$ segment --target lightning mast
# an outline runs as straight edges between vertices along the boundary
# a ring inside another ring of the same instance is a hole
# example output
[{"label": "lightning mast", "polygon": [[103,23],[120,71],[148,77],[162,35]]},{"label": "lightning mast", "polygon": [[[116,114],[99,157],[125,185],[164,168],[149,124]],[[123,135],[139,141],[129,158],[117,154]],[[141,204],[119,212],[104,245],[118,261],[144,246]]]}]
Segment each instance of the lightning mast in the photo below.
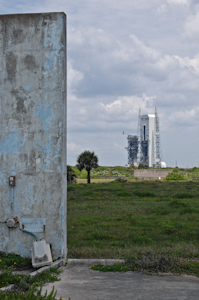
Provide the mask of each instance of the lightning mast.
[{"label": "lightning mast", "polygon": [[160,167],[161,161],[162,160],[161,157],[160,139],[159,122],[159,117],[157,111],[157,106],[155,106],[155,153],[156,151],[155,160],[155,165],[158,167]]},{"label": "lightning mast", "polygon": [[141,109],[139,109],[138,124],[137,130],[138,142],[138,157],[137,161],[138,159],[138,165],[140,161],[141,146],[140,144],[141,140],[141,124],[140,126],[141,122],[140,124],[141,114]]}]

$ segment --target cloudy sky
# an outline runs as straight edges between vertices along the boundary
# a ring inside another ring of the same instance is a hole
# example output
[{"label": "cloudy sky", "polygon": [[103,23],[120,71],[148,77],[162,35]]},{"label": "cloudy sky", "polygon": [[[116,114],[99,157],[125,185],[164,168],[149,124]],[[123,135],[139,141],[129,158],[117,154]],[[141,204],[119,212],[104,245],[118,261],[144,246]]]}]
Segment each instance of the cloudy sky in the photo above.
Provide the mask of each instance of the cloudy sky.
[{"label": "cloudy sky", "polygon": [[170,166],[174,166],[187,167],[199,166],[199,0],[55,0],[0,0],[0,13],[4,14],[36,12],[65,12],[67,16],[67,57],[68,65],[67,130],[68,134],[67,138],[68,164],[75,165],[77,157],[82,151],[88,149],[95,152],[98,156],[100,165],[125,165],[127,161],[127,153],[125,149],[127,145],[127,136],[121,134],[124,131],[130,134],[136,134],[139,108],[143,114],[155,112],[153,107],[157,106],[160,119],[161,146],[164,161]]}]

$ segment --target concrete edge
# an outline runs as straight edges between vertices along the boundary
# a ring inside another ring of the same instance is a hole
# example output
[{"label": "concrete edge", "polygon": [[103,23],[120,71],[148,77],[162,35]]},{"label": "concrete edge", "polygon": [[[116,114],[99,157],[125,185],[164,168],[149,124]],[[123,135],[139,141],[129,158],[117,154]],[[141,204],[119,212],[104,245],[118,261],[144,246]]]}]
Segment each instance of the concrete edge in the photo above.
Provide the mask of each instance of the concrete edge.
[{"label": "concrete edge", "polygon": [[67,261],[67,266],[76,266],[74,265],[83,266],[92,266],[97,264],[108,265],[114,265],[116,263],[125,263],[125,260],[123,259],[72,259],[68,258]]},{"label": "concrete edge", "polygon": [[[125,263],[125,260],[123,259],[72,259],[68,258],[67,261],[67,266],[88,266],[88,267],[92,266],[96,264],[109,265],[113,265],[116,263]],[[62,266],[65,266],[65,261],[63,258],[52,263],[48,266],[45,266],[36,270],[29,274],[30,277],[33,277],[40,274],[45,271],[50,269],[51,267],[58,268]],[[13,289],[15,285],[14,284],[8,285],[10,286],[0,288],[0,291],[8,291]]]},{"label": "concrete edge", "polygon": [[39,270],[33,271],[31,274],[30,272],[30,277],[33,277],[40,274],[45,271],[50,269],[51,267],[56,268],[58,268],[65,265],[65,263],[64,259],[59,259],[61,260],[58,260],[54,262],[51,263],[51,265],[42,267],[42,268],[37,269]]},{"label": "concrete edge", "polygon": [[15,285],[13,284],[11,284],[5,287],[0,288],[0,291],[9,291],[13,289]]}]

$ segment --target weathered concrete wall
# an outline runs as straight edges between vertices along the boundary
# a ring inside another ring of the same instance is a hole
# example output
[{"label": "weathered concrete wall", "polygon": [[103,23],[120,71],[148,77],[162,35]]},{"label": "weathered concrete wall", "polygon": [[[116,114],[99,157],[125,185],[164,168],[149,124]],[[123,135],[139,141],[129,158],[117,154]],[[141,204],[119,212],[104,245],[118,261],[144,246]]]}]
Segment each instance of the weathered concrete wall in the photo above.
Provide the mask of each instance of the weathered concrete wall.
[{"label": "weathered concrete wall", "polygon": [[[38,14],[0,15],[0,22],[0,202],[0,221],[4,222],[7,218],[17,217],[19,222],[16,228],[8,228],[5,223],[0,223],[0,250],[17,253],[24,256],[30,256],[30,250],[32,246],[33,236],[18,229],[22,218],[44,218],[46,223],[44,232],[35,233],[39,239],[44,237],[47,243],[51,244],[54,258],[66,256],[66,17],[64,13],[45,13]],[[16,175],[16,186],[12,189],[8,181],[10,175]],[[14,197],[11,195],[14,189]]]},{"label": "weathered concrete wall", "polygon": [[133,170],[133,175],[137,177],[144,177],[159,178],[157,177],[165,178],[168,174],[169,173],[173,172],[173,170],[171,169],[135,169],[137,170]]}]

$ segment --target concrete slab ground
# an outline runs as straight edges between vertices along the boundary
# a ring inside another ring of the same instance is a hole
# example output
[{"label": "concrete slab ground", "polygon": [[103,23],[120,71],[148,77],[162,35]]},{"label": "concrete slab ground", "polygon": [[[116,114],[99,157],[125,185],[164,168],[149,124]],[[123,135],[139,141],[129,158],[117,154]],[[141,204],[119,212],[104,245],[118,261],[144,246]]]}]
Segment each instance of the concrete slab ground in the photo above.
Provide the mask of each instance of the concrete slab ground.
[{"label": "concrete slab ground", "polygon": [[[192,276],[173,276],[169,275],[161,276],[153,276],[131,271],[125,272],[99,272],[88,268],[97,262],[93,260],[89,263],[89,259],[82,263],[82,260],[75,260],[75,262],[71,260],[71,262],[65,267],[63,272],[61,275],[62,280],[51,284],[48,284],[43,287],[43,292],[47,291],[51,292],[53,285],[57,291],[56,299],[62,299],[79,300],[134,300],[194,300],[199,299],[199,278]],[[97,263],[100,263],[99,259]]]}]

